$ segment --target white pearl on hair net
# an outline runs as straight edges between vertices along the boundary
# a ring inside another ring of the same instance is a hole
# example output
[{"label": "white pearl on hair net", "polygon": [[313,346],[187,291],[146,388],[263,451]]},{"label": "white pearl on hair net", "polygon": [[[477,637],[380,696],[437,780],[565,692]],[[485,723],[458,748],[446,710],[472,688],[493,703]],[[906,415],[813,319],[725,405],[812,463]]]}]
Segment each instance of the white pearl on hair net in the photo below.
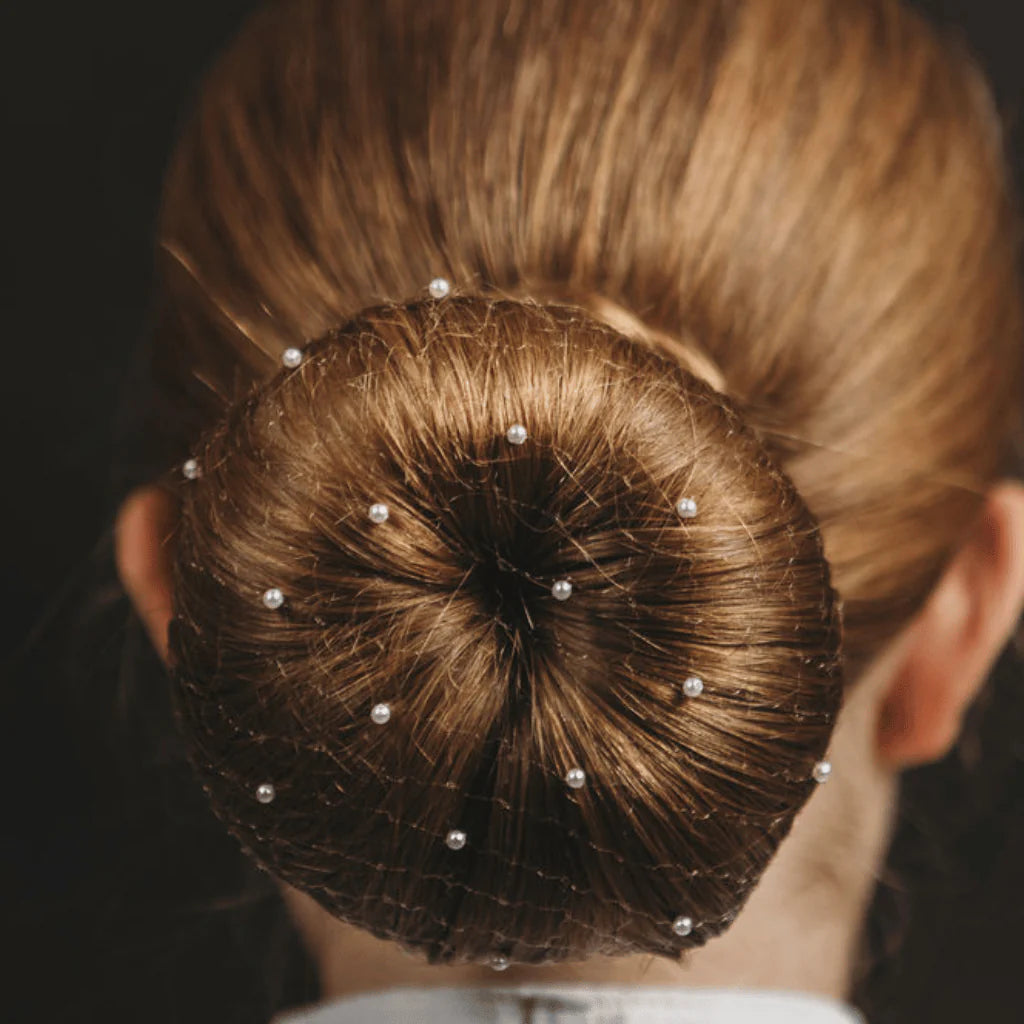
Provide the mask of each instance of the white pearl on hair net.
[{"label": "white pearl on hair net", "polygon": [[389,513],[387,505],[383,503],[374,503],[369,508],[368,514],[371,521],[377,524],[383,523],[388,519]]},{"label": "white pearl on hair net", "polygon": [[490,958],[489,963],[490,967],[497,971],[502,971],[508,968],[510,963],[509,958],[501,954],[496,954]]},{"label": "white pearl on hair net", "polygon": [[432,298],[439,299],[443,298],[449,295],[450,291],[450,284],[446,278],[439,277],[432,280],[428,286],[428,291]]},{"label": "white pearl on hair net", "polygon": [[386,703],[378,703],[371,709],[370,717],[375,724],[382,725],[387,723],[391,716],[390,706]]},{"label": "white pearl on hair net", "polygon": [[570,581],[566,580],[559,580],[554,583],[551,589],[552,595],[558,600],[562,601],[566,600],[571,596],[572,590],[572,585]]},{"label": "white pearl on hair net", "polygon": [[184,476],[188,479],[192,480],[198,478],[201,473],[200,467],[197,459],[190,458],[183,463],[182,470]]},{"label": "white pearl on hair net", "polygon": [[266,607],[270,609],[276,609],[280,608],[284,601],[284,596],[281,590],[275,586],[266,590],[262,597],[263,602]]},{"label": "white pearl on hair net", "polygon": [[688,497],[684,497],[679,500],[676,505],[676,510],[679,516],[683,518],[694,518],[697,514],[697,506],[695,500]]},{"label": "white pearl on hair net", "polygon": [[275,787],[270,782],[266,782],[259,785],[256,790],[256,799],[262,804],[268,804],[274,800],[276,795]]},{"label": "white pearl on hair net", "polygon": [[518,423],[509,427],[506,433],[507,440],[512,444],[521,445],[527,440],[528,434],[524,425]]},{"label": "white pearl on hair net", "polygon": [[569,788],[578,789],[585,785],[586,777],[584,770],[578,767],[573,767],[566,774],[565,780]]},{"label": "white pearl on hair net", "polygon": [[701,678],[696,676],[690,676],[685,679],[683,685],[683,690],[686,696],[691,697],[697,697],[703,692],[704,684]]},{"label": "white pearl on hair net", "polygon": [[446,837],[446,845],[453,850],[461,850],[465,845],[468,837],[464,831],[454,829],[449,831]]},{"label": "white pearl on hair net", "polygon": [[689,935],[693,931],[694,923],[690,917],[681,915],[676,917],[672,924],[672,928],[675,934],[684,937]]},{"label": "white pearl on hair net", "polygon": [[285,366],[291,368],[297,367],[303,361],[303,354],[302,350],[296,347],[288,347],[282,354],[282,361]]},{"label": "white pearl on hair net", "polygon": [[827,782],[831,776],[832,770],[831,763],[827,760],[822,760],[815,765],[813,769],[813,776],[816,782],[821,783]]}]

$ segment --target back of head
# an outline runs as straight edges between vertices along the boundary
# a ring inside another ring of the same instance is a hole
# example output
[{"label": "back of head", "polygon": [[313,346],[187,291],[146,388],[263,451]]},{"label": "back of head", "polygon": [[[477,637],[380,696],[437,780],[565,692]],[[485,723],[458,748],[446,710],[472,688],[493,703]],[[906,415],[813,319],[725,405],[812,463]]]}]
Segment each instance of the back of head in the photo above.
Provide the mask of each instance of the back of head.
[{"label": "back of head", "polygon": [[[891,2],[560,2],[531,5],[303,0],[262,11],[211,74],[170,168],[161,223],[161,294],[154,352],[170,418],[161,439],[168,463],[194,455],[201,471],[180,486],[171,649],[182,729],[215,810],[259,861],[345,919],[441,961],[501,956],[529,963],[640,951],[672,956],[721,932],[743,904],[813,788],[846,683],[922,601],[985,483],[1005,466],[1020,370],[1020,314],[1011,208],[995,123],[980,76],[912,14]],[[432,298],[423,286],[440,273],[454,283],[453,295]]]}]

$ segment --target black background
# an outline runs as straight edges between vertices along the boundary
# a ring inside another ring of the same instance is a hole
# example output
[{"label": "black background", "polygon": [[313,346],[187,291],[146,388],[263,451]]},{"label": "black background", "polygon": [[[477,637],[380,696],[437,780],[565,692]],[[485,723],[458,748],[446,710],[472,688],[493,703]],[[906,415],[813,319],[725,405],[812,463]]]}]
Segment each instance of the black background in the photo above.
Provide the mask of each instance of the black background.
[{"label": "black background", "polygon": [[[267,883],[240,863],[232,843],[220,840],[175,764],[176,748],[163,737],[160,696],[132,697],[132,679],[159,679],[159,670],[110,573],[109,528],[118,497],[107,481],[112,449],[111,417],[130,354],[143,329],[150,277],[151,238],[161,176],[181,111],[200,72],[254,4],[236,0],[39,4],[8,0],[0,6],[0,68],[3,110],[3,327],[5,364],[2,370],[4,548],[2,650],[14,654],[5,664],[0,720],[3,778],[1,921],[0,1019],[14,1021],[259,1021],[274,1007],[316,995],[310,969]],[[897,877],[876,907],[878,921],[903,920],[909,929],[898,959],[877,971],[870,989],[872,1022],[1018,1021],[1024,924],[1024,752],[1017,720],[979,708],[975,714],[997,784],[979,793],[952,762],[907,780],[923,794],[896,851],[918,880],[912,902]],[[986,66],[1008,123],[1018,181],[1024,164],[1019,111],[1024,83],[1016,5],[985,0],[919,4],[937,19],[960,30]],[[1003,659],[995,689],[1024,689],[1020,668]],[[952,811],[953,824],[943,832],[940,809]]]}]

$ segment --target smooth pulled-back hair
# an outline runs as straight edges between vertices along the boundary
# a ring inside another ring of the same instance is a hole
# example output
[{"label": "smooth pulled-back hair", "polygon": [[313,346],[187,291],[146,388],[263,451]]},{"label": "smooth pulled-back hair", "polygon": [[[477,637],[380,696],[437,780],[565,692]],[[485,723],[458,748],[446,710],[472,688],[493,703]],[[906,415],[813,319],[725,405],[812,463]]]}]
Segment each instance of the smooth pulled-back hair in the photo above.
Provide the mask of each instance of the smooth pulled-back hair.
[{"label": "smooth pulled-back hair", "polygon": [[[150,438],[172,468],[195,455],[199,479],[167,471],[179,499],[170,651],[176,708],[190,754],[218,816],[260,862],[342,918],[442,962],[500,955],[530,963],[636,951],[675,956],[721,932],[738,912],[815,785],[811,768],[827,751],[844,687],[920,605],[992,479],[1010,465],[1022,369],[1016,221],[995,114],[978,70],[916,15],[889,0],[553,0],[539,4],[424,0],[297,0],[260,11],[209,74],[171,162],[160,221],[153,367],[162,402]],[[440,273],[454,282],[452,297],[429,299],[424,286]],[[303,346],[301,366],[282,367],[283,350]],[[699,698],[681,692],[690,673],[706,683]],[[274,585],[286,595],[279,610],[259,600]],[[513,422],[528,428],[524,446],[504,438]],[[569,601],[552,599],[552,582],[572,581]],[[696,518],[674,512],[681,496],[697,501]],[[393,709],[386,725],[370,721],[379,700]],[[445,845],[450,828],[467,832],[464,849]],[[366,516],[376,501],[390,506],[385,524]],[[566,787],[570,767],[586,770],[583,788]],[[680,913],[696,924],[688,936],[670,927]],[[255,799],[261,782],[276,786],[272,804]]]}]

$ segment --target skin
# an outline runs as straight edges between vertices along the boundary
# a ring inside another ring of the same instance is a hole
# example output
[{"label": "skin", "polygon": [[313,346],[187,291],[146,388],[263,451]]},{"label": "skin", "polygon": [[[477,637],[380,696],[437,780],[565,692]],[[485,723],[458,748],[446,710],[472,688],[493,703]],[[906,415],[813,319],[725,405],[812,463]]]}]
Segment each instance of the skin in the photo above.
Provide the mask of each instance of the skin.
[{"label": "skin", "polygon": [[[323,999],[398,986],[595,983],[795,989],[842,999],[848,997],[859,932],[890,839],[900,772],[942,758],[957,740],[964,716],[1018,622],[1024,605],[1024,485],[1008,480],[993,485],[924,606],[868,668],[847,696],[829,751],[834,775],[811,796],[747,905],[727,932],[679,963],[644,955],[494,971],[485,965],[434,966],[333,917],[303,893],[280,882],[282,894],[319,969]],[[167,629],[173,611],[167,541],[176,515],[173,497],[155,485],[136,489],[123,503],[116,521],[116,556],[119,575],[161,657],[167,662]]]}]

